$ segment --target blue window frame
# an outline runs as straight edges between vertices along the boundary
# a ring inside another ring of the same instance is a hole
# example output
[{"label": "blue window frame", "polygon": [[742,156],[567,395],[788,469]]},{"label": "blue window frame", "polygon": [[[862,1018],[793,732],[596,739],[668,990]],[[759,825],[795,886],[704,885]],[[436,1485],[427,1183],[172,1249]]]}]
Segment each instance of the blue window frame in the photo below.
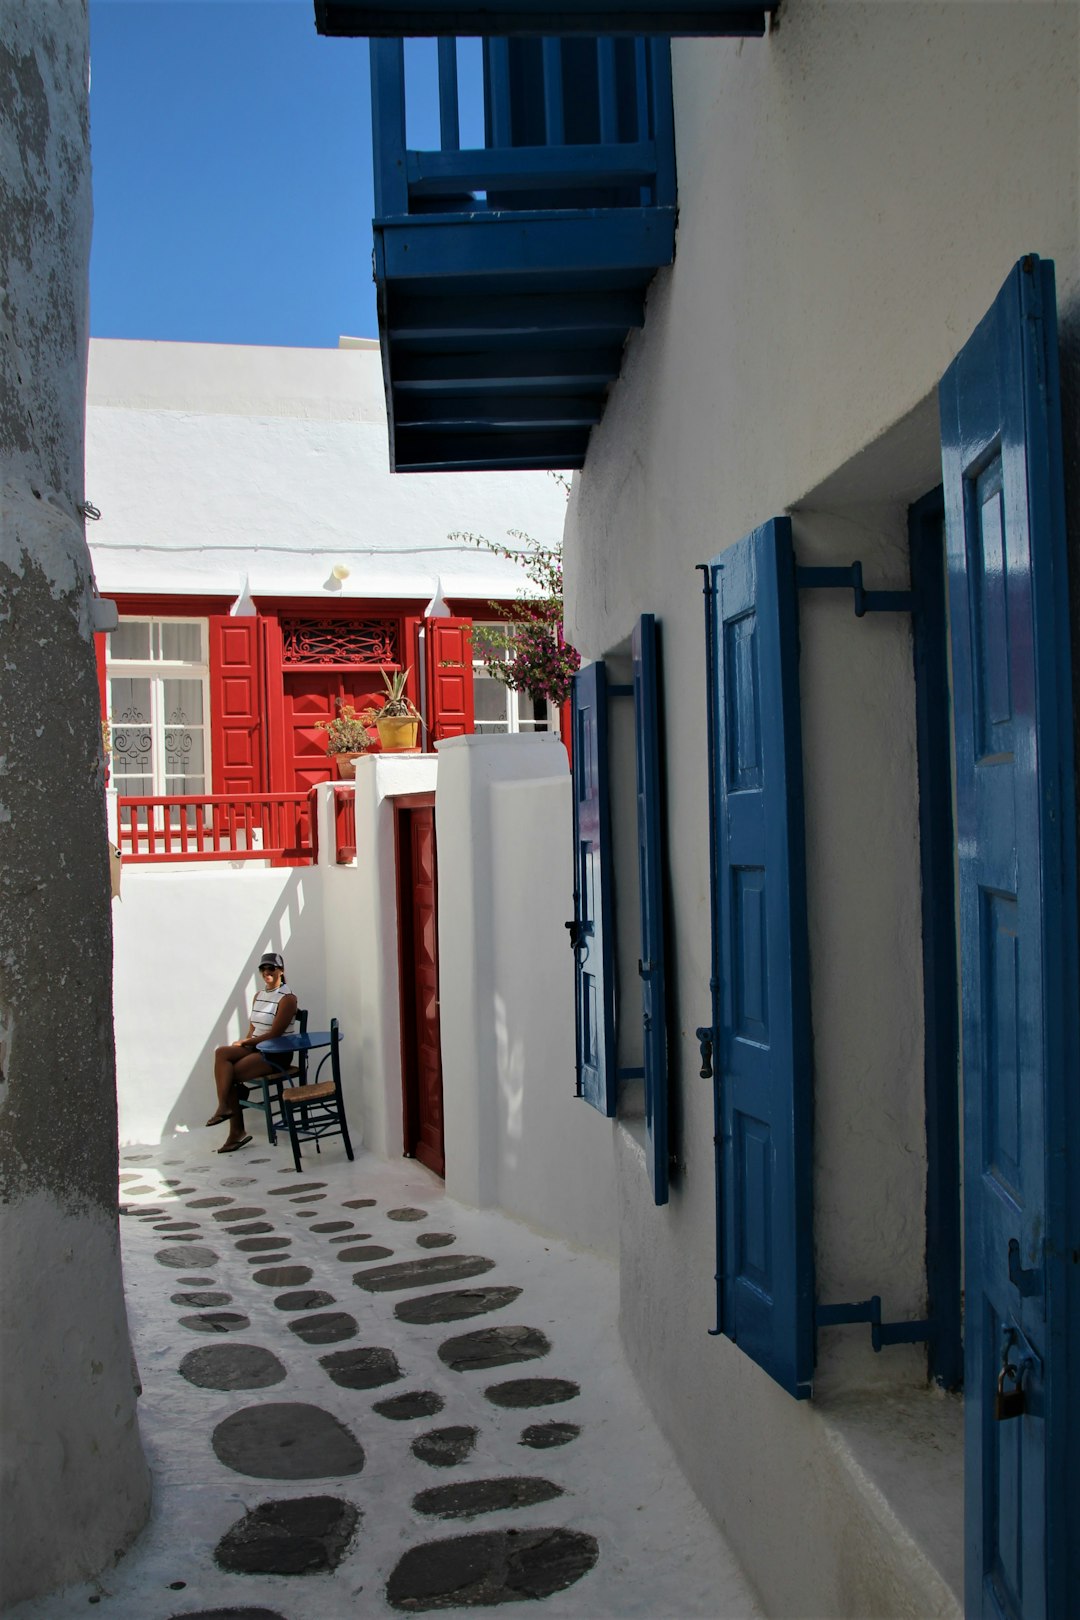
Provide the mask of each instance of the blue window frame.
[{"label": "blue window frame", "polygon": [[667,1203],[669,1186],[668,1021],[666,958],[666,925],[665,838],[662,778],[659,685],[659,633],[653,614],[641,615],[632,634],[633,689],[636,769],[640,947],[638,971],[641,982],[643,1054],[648,1171],[656,1205]]},{"label": "blue window frame", "polygon": [[615,1018],[614,933],[612,922],[611,821],[610,814],[607,730],[607,678],[603,661],[584,666],[574,678],[572,694],[573,758],[574,918],[571,926],[575,960],[576,1063],[578,1094],[604,1115],[614,1117],[617,1104]]}]

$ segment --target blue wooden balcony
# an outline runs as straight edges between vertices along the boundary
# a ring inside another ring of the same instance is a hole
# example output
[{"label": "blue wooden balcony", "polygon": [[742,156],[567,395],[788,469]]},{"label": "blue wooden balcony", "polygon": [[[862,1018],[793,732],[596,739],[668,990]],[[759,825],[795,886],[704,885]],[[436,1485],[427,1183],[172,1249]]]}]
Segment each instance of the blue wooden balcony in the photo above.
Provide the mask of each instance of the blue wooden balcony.
[{"label": "blue wooden balcony", "polygon": [[639,35],[747,37],[764,34],[767,14],[775,10],[778,0],[754,4],[751,0],[315,0],[316,27],[321,34],[340,37],[364,37],[455,34],[460,35]]},{"label": "blue wooden balcony", "polygon": [[456,40],[438,39],[438,150],[407,147],[405,54],[401,39],[371,41],[375,176],[374,264],[390,430],[391,466],[398,471],[578,468],[619,366],[627,333],[642,324],[646,289],[655,272],[674,258],[676,192],[669,47],[663,38],[485,39],[483,45],[484,146],[461,148]]}]

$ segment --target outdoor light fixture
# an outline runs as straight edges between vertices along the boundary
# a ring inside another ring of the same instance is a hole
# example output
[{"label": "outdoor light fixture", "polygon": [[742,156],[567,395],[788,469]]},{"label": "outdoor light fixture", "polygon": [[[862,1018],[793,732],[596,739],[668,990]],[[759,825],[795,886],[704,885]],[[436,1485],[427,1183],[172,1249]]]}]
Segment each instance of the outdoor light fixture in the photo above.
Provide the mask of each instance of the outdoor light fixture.
[{"label": "outdoor light fixture", "polygon": [[349,577],[351,571],[345,564],[339,563],[332,567],[332,574],[333,578],[339,581],[343,581]]}]

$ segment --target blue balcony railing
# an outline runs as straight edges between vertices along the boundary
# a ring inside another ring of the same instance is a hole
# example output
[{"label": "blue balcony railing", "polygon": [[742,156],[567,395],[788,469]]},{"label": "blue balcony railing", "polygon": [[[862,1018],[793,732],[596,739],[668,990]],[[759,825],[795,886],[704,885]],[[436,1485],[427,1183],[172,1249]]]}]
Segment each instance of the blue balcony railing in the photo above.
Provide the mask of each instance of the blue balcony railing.
[{"label": "blue balcony railing", "polygon": [[462,146],[458,41],[441,37],[437,44],[438,147],[408,146],[406,62],[402,40],[371,41],[375,182],[375,270],[390,422],[392,464],[396,470],[417,470],[580,466],[630,329],[641,325],[647,283],[673,257],[676,195],[669,50],[666,38],[485,38],[477,91],[483,98],[483,145]]}]

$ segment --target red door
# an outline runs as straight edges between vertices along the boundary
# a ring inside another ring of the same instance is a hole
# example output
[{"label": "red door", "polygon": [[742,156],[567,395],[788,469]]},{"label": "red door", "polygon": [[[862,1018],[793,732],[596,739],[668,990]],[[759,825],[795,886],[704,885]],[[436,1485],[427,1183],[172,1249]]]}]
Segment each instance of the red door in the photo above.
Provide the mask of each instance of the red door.
[{"label": "red door", "polygon": [[441,1177],[445,1175],[438,971],[437,874],[433,795],[418,796],[397,810],[401,984],[402,1056],[405,1136],[404,1151]]},{"label": "red door", "polygon": [[[382,700],[382,681],[378,672],[345,668],[336,672],[288,670],[284,679],[285,787],[287,791],[308,791],[313,785],[332,779],[333,770],[327,751],[327,736],[317,723],[334,718],[339,700],[360,712],[369,707],[378,707]],[[378,744],[375,738],[371,746],[377,750]]]}]

